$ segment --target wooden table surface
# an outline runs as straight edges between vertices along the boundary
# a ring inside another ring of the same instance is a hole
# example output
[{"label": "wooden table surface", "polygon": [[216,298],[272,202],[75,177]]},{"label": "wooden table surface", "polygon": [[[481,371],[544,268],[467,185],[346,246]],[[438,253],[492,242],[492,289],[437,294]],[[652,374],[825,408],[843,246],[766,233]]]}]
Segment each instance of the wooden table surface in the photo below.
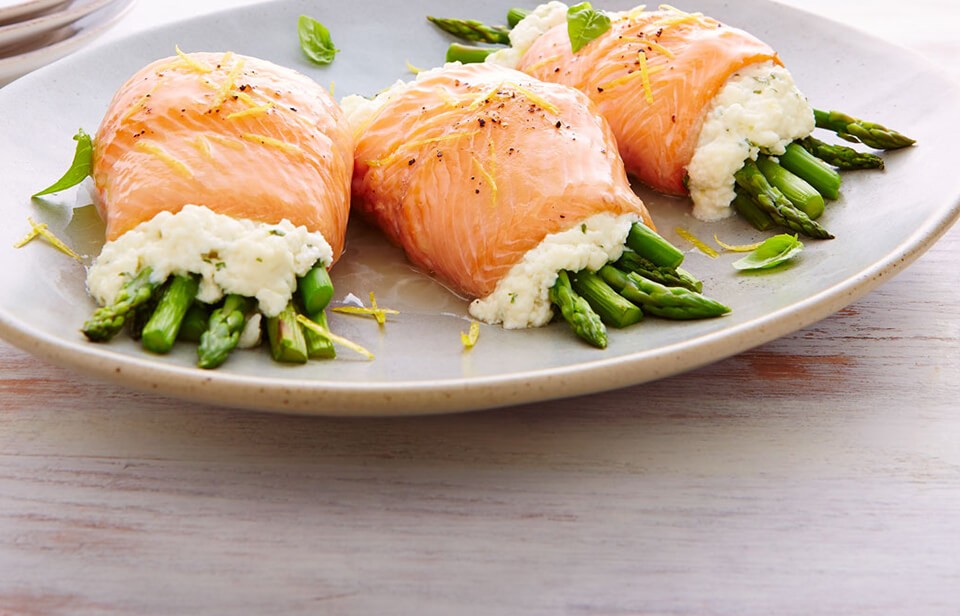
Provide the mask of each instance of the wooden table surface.
[{"label": "wooden table surface", "polygon": [[[956,227],[914,265],[854,305],[800,332],[697,371],[640,387],[579,399],[462,415],[384,420],[333,420],[263,414],[192,404],[86,380],[0,343],[0,614],[666,614],[960,614],[960,228]],[[898,2],[793,0],[794,4],[873,30],[948,64],[960,56],[955,0],[918,0],[905,21]],[[143,0],[106,41],[154,22],[237,3]]]}]

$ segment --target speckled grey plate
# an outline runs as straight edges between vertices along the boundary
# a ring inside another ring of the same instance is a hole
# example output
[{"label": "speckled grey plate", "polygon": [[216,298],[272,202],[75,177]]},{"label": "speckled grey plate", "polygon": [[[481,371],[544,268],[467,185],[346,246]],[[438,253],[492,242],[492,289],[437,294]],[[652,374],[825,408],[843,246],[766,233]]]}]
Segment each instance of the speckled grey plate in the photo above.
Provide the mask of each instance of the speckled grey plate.
[{"label": "speckled grey plate", "polygon": [[[295,367],[274,364],[264,350],[237,352],[221,370],[206,372],[193,368],[193,349],[185,345],[168,357],[152,357],[124,338],[106,345],[87,344],[78,330],[93,306],[84,291],[84,268],[39,242],[16,251],[10,246],[28,230],[27,215],[46,222],[89,256],[97,253],[100,230],[87,209],[71,217],[57,206],[32,203],[27,196],[59,175],[69,160],[77,127],[93,132],[114,90],[141,65],[175,50],[228,50],[262,57],[302,70],[324,84],[335,84],[337,95],[371,93],[406,76],[406,62],[425,68],[441,61],[448,40],[422,20],[426,14],[449,14],[449,2],[390,2],[368,0],[340,3],[300,0],[257,5],[167,27],[104,48],[86,51],[36,72],[0,91],[0,137],[3,143],[0,245],[4,266],[0,272],[0,334],[36,355],[100,378],[184,398],[259,409],[334,415],[441,413],[549,399],[636,384],[698,367],[799,329],[842,308],[899,271],[933,244],[959,215],[960,179],[952,159],[941,155],[960,141],[954,110],[960,107],[958,88],[917,56],[841,25],[760,0],[731,3],[709,0],[680,7],[704,12],[754,32],[775,46],[807,95],[818,107],[837,108],[891,125],[917,138],[920,146],[888,155],[887,171],[848,174],[841,200],[829,206],[824,222],[838,237],[830,242],[810,242],[801,259],[787,269],[763,276],[738,274],[731,267],[734,254],[712,260],[692,251],[686,265],[705,280],[707,293],[732,305],[734,313],[722,319],[689,323],[649,321],[626,331],[612,331],[609,349],[599,352],[578,342],[561,323],[530,332],[484,327],[477,347],[465,353],[458,334],[467,329],[466,304],[405,265],[401,255],[361,224],[352,227],[347,253],[334,272],[340,302],[350,293],[364,299],[373,290],[382,304],[402,311],[382,330],[371,321],[336,315],[333,329],[369,347],[378,357],[370,363],[343,350],[338,360]],[[672,230],[683,226],[706,240],[716,233],[727,242],[754,242],[759,236],[734,220],[711,226],[690,219],[686,202],[644,193],[663,233],[679,245],[685,245]],[[331,67],[313,68],[299,54],[295,24],[300,13],[308,13],[328,25],[341,52]],[[500,22],[510,1],[471,2],[471,17]],[[624,2],[609,2],[605,8],[628,8]]]}]

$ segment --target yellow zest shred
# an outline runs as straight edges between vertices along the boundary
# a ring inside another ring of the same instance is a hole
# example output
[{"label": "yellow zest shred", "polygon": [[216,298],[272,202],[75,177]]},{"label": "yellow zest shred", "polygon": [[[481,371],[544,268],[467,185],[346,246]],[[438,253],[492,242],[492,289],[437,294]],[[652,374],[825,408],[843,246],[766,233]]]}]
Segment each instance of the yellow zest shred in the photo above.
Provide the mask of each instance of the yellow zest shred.
[{"label": "yellow zest shred", "polygon": [[250,117],[263,115],[269,113],[275,106],[275,104],[269,101],[268,103],[229,114],[226,117],[227,120],[236,120]]},{"label": "yellow zest shred", "polygon": [[329,88],[329,90],[331,97],[335,97],[336,87],[335,81],[331,80]]},{"label": "yellow zest shred", "polygon": [[599,85],[598,88],[604,91],[613,89],[639,78],[649,80],[650,76],[663,71],[663,66],[651,67],[647,67],[645,71],[643,69],[643,63],[640,71],[634,71],[605,83]]},{"label": "yellow zest shred", "polygon": [[555,62],[562,60],[563,56],[559,55],[555,55],[546,58],[535,63],[531,65],[524,70],[529,73],[537,70]]},{"label": "yellow zest shred", "polygon": [[472,111],[478,108],[484,104],[497,94],[500,91],[504,84],[502,82],[491,89],[478,96],[467,108],[467,110]]},{"label": "yellow zest shred", "polygon": [[370,296],[371,305],[370,308],[349,306],[339,307],[331,309],[335,312],[357,316],[368,317],[374,318],[380,326],[385,326],[387,315],[400,315],[399,311],[386,308],[380,308],[377,303],[375,293],[371,291]]},{"label": "yellow zest shred", "polygon": [[177,44],[175,48],[176,53],[188,68],[196,72],[204,74],[212,72],[214,69],[205,63],[196,60],[181,50]]},{"label": "yellow zest shred", "polygon": [[238,92],[233,93],[237,100],[243,103],[249,107],[256,107],[259,105],[258,101],[251,96],[245,92]]},{"label": "yellow zest shred", "polygon": [[28,217],[27,219],[31,226],[30,232],[19,241],[14,244],[14,248],[21,248],[40,236],[48,242],[59,251],[76,260],[82,262],[82,257],[74,251],[68,246],[51,231],[46,223],[36,223],[32,218]]},{"label": "yellow zest shred", "polygon": [[644,97],[647,102],[652,104],[654,100],[650,79],[650,75],[648,66],[646,53],[641,50],[638,54],[642,83],[644,90]]},{"label": "yellow zest shred", "polygon": [[236,80],[242,72],[246,63],[242,58],[236,62],[227,75],[225,80],[220,86],[219,91],[210,109],[219,109],[231,94],[235,87]]},{"label": "yellow zest shred", "polygon": [[718,236],[714,233],[714,240],[723,249],[730,252],[752,252],[761,246],[763,242],[758,242],[753,244],[741,245],[730,245],[720,240]]},{"label": "yellow zest shred", "polygon": [[180,176],[187,178],[192,178],[193,174],[189,167],[184,163],[170,154],[158,144],[152,141],[142,139],[136,142],[135,149],[139,151],[153,155],[167,165]]},{"label": "yellow zest shred", "polygon": [[640,5],[635,7],[628,12],[628,18],[635,19],[644,13],[646,9],[646,5]]},{"label": "yellow zest shred", "polygon": [[661,4],[659,8],[665,11],[669,11],[675,14],[675,17],[665,18],[654,23],[653,26],[668,28],[689,23],[698,23],[702,25],[712,25],[717,26],[719,23],[712,20],[709,22],[705,20],[704,14],[700,12],[688,13],[682,10],[667,4]]},{"label": "yellow zest shred", "polygon": [[482,94],[473,101],[466,109],[472,111],[495,98],[503,88],[508,87],[519,93],[536,105],[554,114],[559,113],[559,109],[546,99],[526,88],[518,84],[510,82],[502,82],[494,88]]},{"label": "yellow zest shred", "polygon": [[354,351],[370,360],[376,359],[374,355],[362,346],[347,339],[334,334],[328,329],[316,323],[305,316],[298,314],[296,318],[299,323],[304,327],[320,336],[329,340],[334,343]]},{"label": "yellow zest shred", "polygon": [[283,151],[292,155],[302,155],[303,151],[299,146],[270,137],[263,135],[252,133],[244,133],[240,137],[246,141],[256,143]]},{"label": "yellow zest shred", "polygon": [[240,150],[244,148],[243,143],[238,140],[212,133],[206,136],[212,141],[220,145],[236,150]]},{"label": "yellow zest shred", "polygon": [[415,75],[417,75],[425,70],[413,65],[408,59],[406,62],[406,67],[409,72]]},{"label": "yellow zest shred", "polygon": [[498,199],[498,188],[495,178],[491,172],[486,169],[482,163],[476,156],[472,156],[472,162],[477,171],[486,181],[490,187],[491,193],[491,206],[495,206]]},{"label": "yellow zest shred", "polygon": [[477,321],[472,321],[470,326],[469,333],[461,332],[461,341],[465,349],[472,349],[477,343],[480,333],[480,325]]},{"label": "yellow zest shred", "polygon": [[199,134],[189,143],[195,148],[206,158],[211,160],[214,158],[211,145],[208,139],[203,134]]},{"label": "yellow zest shred", "polygon": [[436,95],[443,101],[445,105],[452,108],[456,107],[460,102],[453,96],[444,88],[442,86],[438,86],[433,90]]},{"label": "yellow zest shred", "polygon": [[679,227],[674,230],[679,236],[689,242],[700,251],[709,257],[714,259],[719,257],[719,253],[698,238],[687,230]]},{"label": "yellow zest shred", "polygon": [[634,42],[646,47],[663,55],[670,59],[675,59],[675,54],[664,46],[654,41],[640,37],[624,36],[622,41]]},{"label": "yellow zest shred", "polygon": [[137,113],[146,107],[147,102],[160,86],[161,82],[158,77],[158,81],[150,91],[142,96],[138,101],[127,110],[121,118],[121,124],[126,122],[132,118]]},{"label": "yellow zest shred", "polygon": [[479,133],[479,130],[464,132],[454,133],[440,137],[410,142],[402,145],[398,147],[397,151],[381,159],[366,161],[366,164],[373,167],[385,166],[396,160],[402,156],[401,150],[407,150],[426,145],[459,139],[465,137],[470,137]]},{"label": "yellow zest shred", "polygon": [[521,93],[529,100],[536,105],[544,109],[553,114],[558,114],[560,109],[553,104],[537,94],[517,84],[511,84],[517,92]]}]

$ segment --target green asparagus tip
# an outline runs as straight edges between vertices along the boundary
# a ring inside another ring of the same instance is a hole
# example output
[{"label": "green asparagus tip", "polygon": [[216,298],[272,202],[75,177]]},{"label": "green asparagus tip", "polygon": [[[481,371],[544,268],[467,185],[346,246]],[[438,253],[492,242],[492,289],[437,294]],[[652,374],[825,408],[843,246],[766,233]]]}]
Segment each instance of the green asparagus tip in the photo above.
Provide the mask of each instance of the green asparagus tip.
[{"label": "green asparagus tip", "polygon": [[460,62],[464,64],[481,63],[485,61],[487,56],[496,51],[496,49],[464,45],[457,43],[452,43],[448,49],[446,56],[446,62]]},{"label": "green asparagus tip", "polygon": [[879,124],[862,120],[838,111],[824,111],[814,109],[814,116],[817,127],[835,132],[843,139],[856,143],[862,143],[870,147],[883,150],[903,148],[913,145],[916,141],[896,131]]},{"label": "green asparagus tip", "polygon": [[127,282],[118,294],[114,303],[98,308],[84,324],[82,330],[88,339],[94,342],[105,342],[113,338],[123,327],[127,319],[136,309],[150,301],[161,281],[151,281],[152,268],[146,267],[141,270]]},{"label": "green asparagus tip", "polygon": [[484,43],[510,45],[509,35],[510,28],[499,25],[488,25],[476,20],[465,19],[442,18],[427,16],[429,21],[445,32],[466,41]]},{"label": "green asparagus tip", "polygon": [[606,348],[608,342],[606,329],[600,317],[585,299],[576,294],[572,287],[569,275],[566,271],[560,271],[557,281],[550,291],[550,299],[559,309],[563,317],[575,334],[593,346],[602,349]]}]

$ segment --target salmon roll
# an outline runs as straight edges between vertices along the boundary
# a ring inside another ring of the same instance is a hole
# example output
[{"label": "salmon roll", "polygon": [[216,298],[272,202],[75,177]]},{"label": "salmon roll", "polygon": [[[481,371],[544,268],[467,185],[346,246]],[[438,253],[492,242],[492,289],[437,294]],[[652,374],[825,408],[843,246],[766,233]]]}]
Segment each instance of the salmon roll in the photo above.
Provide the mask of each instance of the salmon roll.
[{"label": "salmon roll", "polygon": [[289,300],[298,277],[320,260],[330,268],[342,252],[349,211],[349,190],[353,159],[353,139],[340,108],[324,88],[297,72],[262,60],[229,53],[192,53],[156,61],[135,74],[117,91],[94,138],[93,176],[98,207],[106,226],[107,244],[89,272],[88,288],[101,303],[110,304],[120,289],[124,274],[148,265],[161,279],[176,272],[201,275],[200,300],[212,303],[230,292],[257,297],[264,314],[276,315]]},{"label": "salmon roll", "polygon": [[[133,75],[115,94],[94,138],[92,173],[96,203],[106,225],[106,244],[87,273],[88,292],[104,307],[124,302],[139,272],[149,272],[147,283],[155,287],[169,278],[193,279],[197,284],[196,301],[212,306],[224,298],[241,297],[254,301],[256,313],[273,319],[287,309],[302,277],[317,268],[331,268],[343,251],[348,216],[353,160],[353,135],[340,109],[327,90],[302,74],[260,59],[229,53],[181,53],[155,62]],[[112,336],[92,327],[84,332],[95,341]]]},{"label": "salmon roll", "polygon": [[587,97],[574,89],[537,80],[523,73],[491,64],[451,65],[418,74],[416,81],[396,84],[372,100],[349,96],[342,103],[357,137],[352,207],[380,227],[393,242],[402,247],[411,262],[471,302],[469,312],[475,318],[512,329],[545,325],[553,316],[549,294],[561,271],[596,270],[620,256],[633,223],[653,224],[642,202],[631,189],[610,127]]},{"label": "salmon roll", "polygon": [[513,67],[540,79],[572,86],[590,97],[611,126],[628,172],[655,190],[672,195],[691,195],[694,215],[701,220],[717,220],[729,216],[734,195],[734,175],[748,159],[756,159],[759,154],[782,155],[790,143],[811,133],[815,127],[814,112],[774,49],[750,34],[698,13],[688,13],[666,6],[650,11],[639,9],[607,14],[611,23],[608,29],[574,53],[567,25],[567,5],[554,1],[537,8],[510,32],[512,48],[489,55],[486,61]]}]

